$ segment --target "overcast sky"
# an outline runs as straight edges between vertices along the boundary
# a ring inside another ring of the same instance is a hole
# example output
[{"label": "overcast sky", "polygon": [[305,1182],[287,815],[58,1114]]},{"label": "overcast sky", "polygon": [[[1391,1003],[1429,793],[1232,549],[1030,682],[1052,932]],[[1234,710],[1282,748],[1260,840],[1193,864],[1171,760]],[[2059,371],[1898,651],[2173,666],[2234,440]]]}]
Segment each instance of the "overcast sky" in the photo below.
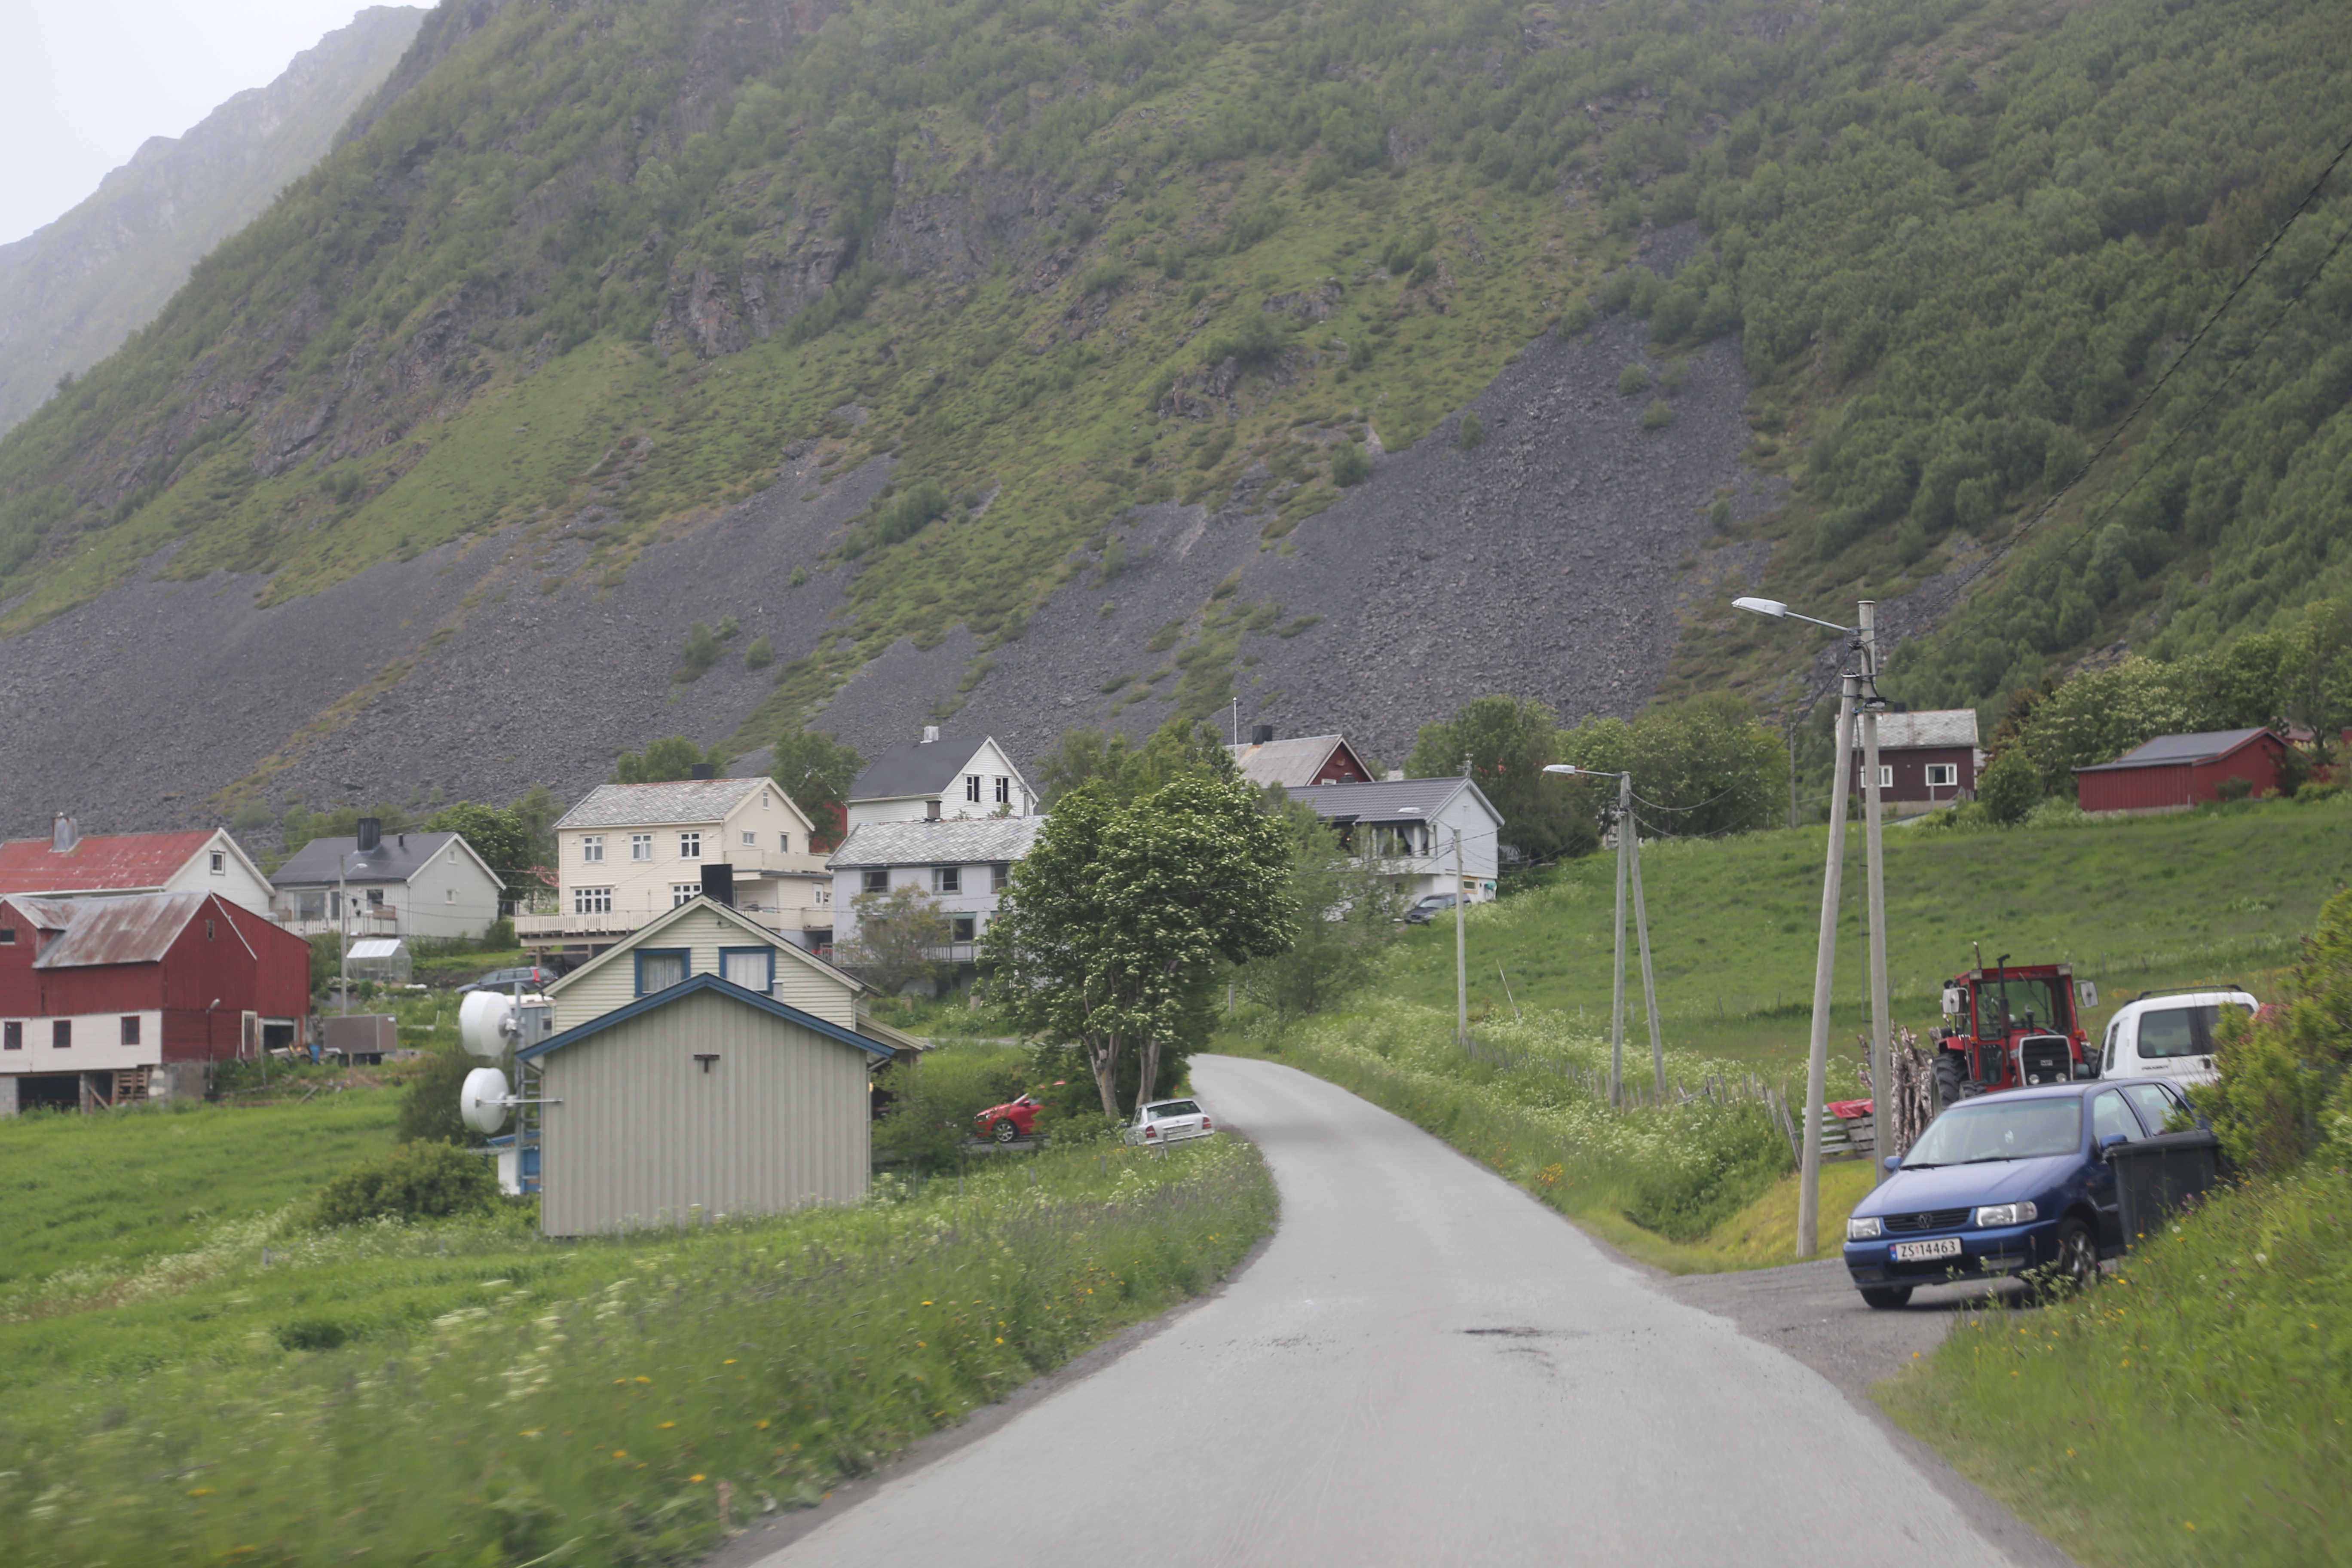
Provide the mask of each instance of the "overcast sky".
[{"label": "overcast sky", "polygon": [[235,92],[266,85],[284,70],[293,56],[346,23],[363,6],[358,0],[121,0],[101,5],[49,1],[10,5],[8,64],[0,68],[0,144],[12,154],[0,174],[0,244],[19,239],[77,205],[152,135],[182,135]]}]

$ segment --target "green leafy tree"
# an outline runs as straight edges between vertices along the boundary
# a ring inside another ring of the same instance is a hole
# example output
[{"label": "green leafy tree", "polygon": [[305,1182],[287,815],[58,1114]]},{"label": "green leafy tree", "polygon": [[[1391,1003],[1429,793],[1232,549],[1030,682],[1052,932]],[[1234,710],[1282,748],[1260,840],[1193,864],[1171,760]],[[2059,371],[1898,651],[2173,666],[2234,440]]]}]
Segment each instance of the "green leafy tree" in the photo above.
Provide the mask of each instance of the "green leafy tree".
[{"label": "green leafy tree", "polygon": [[402,1094],[396,1120],[396,1137],[403,1142],[438,1142],[469,1147],[478,1144],[482,1139],[464,1122],[460,1110],[460,1092],[467,1076],[477,1068],[491,1065],[462,1049],[436,1049],[430,1052],[421,1071],[411,1078]]},{"label": "green leafy tree", "polygon": [[793,731],[776,741],[769,776],[815,824],[818,835],[813,847],[829,848],[838,845],[847,795],[866,761],[857,752],[824,731]]},{"label": "green leafy tree", "polygon": [[1529,860],[1542,862],[1589,853],[1597,844],[1590,792],[1572,780],[1543,773],[1544,766],[1560,759],[1560,731],[1551,709],[1537,701],[1492,695],[1467,702],[1452,719],[1422,726],[1405,768],[1408,776],[1428,778],[1460,774],[1466,757],[1472,779],[1504,819],[1498,841]]},{"label": "green leafy tree", "polygon": [[1212,1021],[1212,993],[1225,966],[1284,952],[1293,941],[1297,903],[1289,887],[1293,846],[1258,792],[1242,782],[1195,773],[1121,805],[1105,784],[1084,784],[1064,795],[1027,858],[1018,864],[984,943],[995,973],[988,994],[1017,1028],[1083,1048],[1106,1115],[1117,1115],[1121,1063],[1130,1051],[1136,1056],[1138,1103],[1160,1087],[1162,1069],[1205,1038]]},{"label": "green leafy tree", "polygon": [[1160,726],[1139,746],[1124,733],[1080,727],[1065,731],[1056,747],[1039,763],[1042,786],[1048,807],[1073,790],[1088,784],[1100,784],[1112,799],[1123,805],[1184,776],[1231,780],[1239,776],[1225,742],[1210,723],[1174,718]]},{"label": "green leafy tree", "polygon": [[2012,826],[2022,821],[2042,797],[2042,784],[2032,760],[2021,747],[2011,747],[1994,759],[1978,779],[1978,798],[1988,818],[2000,826]]},{"label": "green leafy tree", "polygon": [[624,752],[617,758],[613,782],[622,784],[669,782],[690,779],[697,765],[722,766],[726,758],[717,746],[707,752],[683,736],[675,736],[649,742],[641,753]]},{"label": "green leafy tree", "polygon": [[2258,1021],[2224,1007],[2215,1083],[2191,1090],[2192,1100],[2209,1115],[2232,1160],[2245,1170],[2273,1176],[2286,1174],[2323,1150],[2337,1165],[2352,1160],[2352,889],[2336,894],[2324,908],[2273,1010]]},{"label": "green leafy tree", "polygon": [[836,948],[835,962],[887,994],[897,994],[910,986],[930,987],[950,966],[937,955],[951,940],[950,918],[937,900],[912,886],[902,886],[886,894],[862,894],[851,901],[856,919],[856,935]]},{"label": "green leafy tree", "polygon": [[531,867],[551,870],[557,860],[557,846],[554,826],[568,809],[567,803],[543,784],[534,785],[513,804],[511,808],[525,835],[526,863]]},{"label": "green leafy tree", "polygon": [[[1755,721],[1745,702],[1728,694],[1712,694],[1687,701],[1657,705],[1632,721],[1589,720],[1563,738],[1565,759],[1600,772],[1631,771],[1645,834],[1699,837],[1767,826],[1787,805],[1784,756],[1780,740]],[[1589,798],[1602,811],[1613,809],[1614,791],[1600,779]]]},{"label": "green leafy tree", "polygon": [[422,825],[428,831],[458,833],[500,879],[506,897],[520,897],[534,881],[530,869],[534,863],[529,830],[516,810],[462,802],[441,809]]},{"label": "green leafy tree", "polygon": [[1350,857],[1331,826],[1301,803],[1287,803],[1277,817],[1291,843],[1289,892],[1296,908],[1290,946],[1282,952],[1252,959],[1242,968],[1241,982],[1250,996],[1285,1016],[1316,1012],[1329,1005],[1370,979],[1379,954],[1391,939],[1407,898],[1375,858]]}]

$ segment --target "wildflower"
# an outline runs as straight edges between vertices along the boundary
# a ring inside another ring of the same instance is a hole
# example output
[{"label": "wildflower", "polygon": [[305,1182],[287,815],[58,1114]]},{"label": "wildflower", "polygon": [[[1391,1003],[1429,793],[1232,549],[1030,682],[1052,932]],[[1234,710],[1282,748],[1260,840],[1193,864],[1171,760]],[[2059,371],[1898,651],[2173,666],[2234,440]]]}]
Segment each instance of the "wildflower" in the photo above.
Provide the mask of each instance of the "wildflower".
[{"label": "wildflower", "polygon": [[757,1428],[762,1430],[767,1429],[771,1424],[767,1419],[761,1419],[756,1424]]},{"label": "wildflower", "polygon": [[690,1483],[698,1483],[701,1482],[707,1478],[702,1474],[694,1474],[689,1479]]},{"label": "wildflower", "polygon": [[667,1421],[658,1424],[658,1429],[665,1430],[674,1428],[677,1424],[675,1421]]},{"label": "wildflower", "polygon": [[649,1384],[652,1381],[649,1377],[642,1376],[638,1376],[634,1381],[641,1384]]},{"label": "wildflower", "polygon": [[729,1365],[737,1364],[736,1358],[730,1358],[722,1362],[722,1365]]},{"label": "wildflower", "polygon": [[624,1449],[614,1449],[612,1456],[617,1459],[627,1458],[627,1450]]}]

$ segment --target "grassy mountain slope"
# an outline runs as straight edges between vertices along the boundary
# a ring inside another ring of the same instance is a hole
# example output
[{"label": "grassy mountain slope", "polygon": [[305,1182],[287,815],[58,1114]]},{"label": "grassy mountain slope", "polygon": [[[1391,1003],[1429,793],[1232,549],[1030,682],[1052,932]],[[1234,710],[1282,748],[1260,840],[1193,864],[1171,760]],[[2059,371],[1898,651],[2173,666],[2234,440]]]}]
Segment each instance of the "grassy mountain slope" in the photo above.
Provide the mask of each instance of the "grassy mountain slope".
[{"label": "grassy mountain slope", "polygon": [[[1953,567],[2005,544],[2103,441],[2124,436],[1904,669],[1912,697],[1981,700],[2116,635],[2200,647],[2343,575],[2326,510],[2344,484],[2345,275],[2317,272],[2352,204],[2331,184],[2137,425],[2122,424],[2340,141],[2346,37],[2325,9],[2277,1],[1859,4],[1803,12],[1643,1],[1568,13],[1541,5],[895,3],[750,6],[636,0],[562,9],[515,0],[459,38],[446,12],[351,141],[207,262],[152,326],[0,445],[0,633],[89,600],[169,546],[167,574],[266,572],[272,599],[311,592],[382,561],[504,528],[592,544],[576,572],[614,584],[648,544],[774,479],[788,455],[897,459],[895,487],[813,567],[849,576],[849,607],[740,737],[755,744],[899,637],[1008,638],[1124,508],[1160,500],[1216,503],[1255,472],[1274,482],[1267,544],[1333,498],[1340,442],[1305,447],[1286,436],[1302,420],[1404,445],[1468,398],[1549,322],[1580,331],[1593,309],[1637,312],[1668,350],[1744,331],[1758,464],[1795,480],[1790,505],[1726,533],[1770,542],[1770,591],[1824,607],[1861,591],[1894,600],[1924,583],[1922,630]],[[1737,683],[1766,700],[1811,650],[1728,625],[1719,604],[1695,608],[1673,687]],[[1622,265],[1643,230],[1697,218],[1712,245],[1668,286]]]},{"label": "grassy mountain slope", "polygon": [[411,41],[425,13],[411,7],[371,6],[295,58],[277,80],[232,97],[182,137],[153,137],[124,165],[110,174],[92,195],[33,236],[0,248],[0,430],[22,421],[58,384],[110,354],[167,303],[194,261],[270,205],[281,188],[324,155],[356,108],[384,80]]}]

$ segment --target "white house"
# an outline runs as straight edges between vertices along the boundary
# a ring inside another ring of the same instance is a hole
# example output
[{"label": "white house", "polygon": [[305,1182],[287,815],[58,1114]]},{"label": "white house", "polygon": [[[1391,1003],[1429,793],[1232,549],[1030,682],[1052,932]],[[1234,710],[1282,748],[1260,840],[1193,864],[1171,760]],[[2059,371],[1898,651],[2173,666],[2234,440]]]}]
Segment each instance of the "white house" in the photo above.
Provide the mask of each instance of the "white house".
[{"label": "white house", "polygon": [[975,959],[976,944],[997,909],[1013,864],[1027,854],[1046,820],[1042,815],[998,818],[895,821],[855,826],[832,857],[836,949],[856,940],[858,898],[867,894],[886,896],[901,888],[912,888],[934,899],[950,921],[950,944],[937,956],[955,963]]},{"label": "white house", "polygon": [[373,819],[362,819],[357,836],[314,838],[290,857],[273,878],[272,918],[287,930],[303,936],[348,931],[354,938],[479,937],[499,916],[503,883],[470,845],[455,832],[381,833]]},{"label": "white house", "polygon": [[[1344,848],[1360,863],[1369,858],[1395,879],[1395,890],[1409,899],[1459,890],[1465,902],[1486,901],[1496,897],[1497,838],[1504,819],[1474,783],[1460,776],[1312,785],[1288,791],[1290,799],[1307,804],[1339,832]],[[1454,835],[1459,831],[1460,864],[1457,881]]]},{"label": "white house", "polygon": [[518,937],[529,943],[564,946],[583,957],[704,892],[706,883],[729,885],[728,900],[743,915],[805,947],[812,932],[831,927],[831,883],[824,856],[810,849],[815,825],[772,779],[753,777],[604,785],[590,794],[556,823],[558,886],[555,910],[518,916]]},{"label": "white house", "polygon": [[853,784],[846,804],[846,824],[852,831],[867,825],[999,816],[1027,817],[1038,812],[1037,795],[994,738],[942,737],[935,725],[925,728],[922,740],[891,748],[866,766]]},{"label": "white house", "polygon": [[225,830],[81,837],[72,817],[58,814],[49,838],[15,840],[0,844],[0,895],[57,898],[173,892],[211,893],[265,918],[271,910],[270,880]]}]

